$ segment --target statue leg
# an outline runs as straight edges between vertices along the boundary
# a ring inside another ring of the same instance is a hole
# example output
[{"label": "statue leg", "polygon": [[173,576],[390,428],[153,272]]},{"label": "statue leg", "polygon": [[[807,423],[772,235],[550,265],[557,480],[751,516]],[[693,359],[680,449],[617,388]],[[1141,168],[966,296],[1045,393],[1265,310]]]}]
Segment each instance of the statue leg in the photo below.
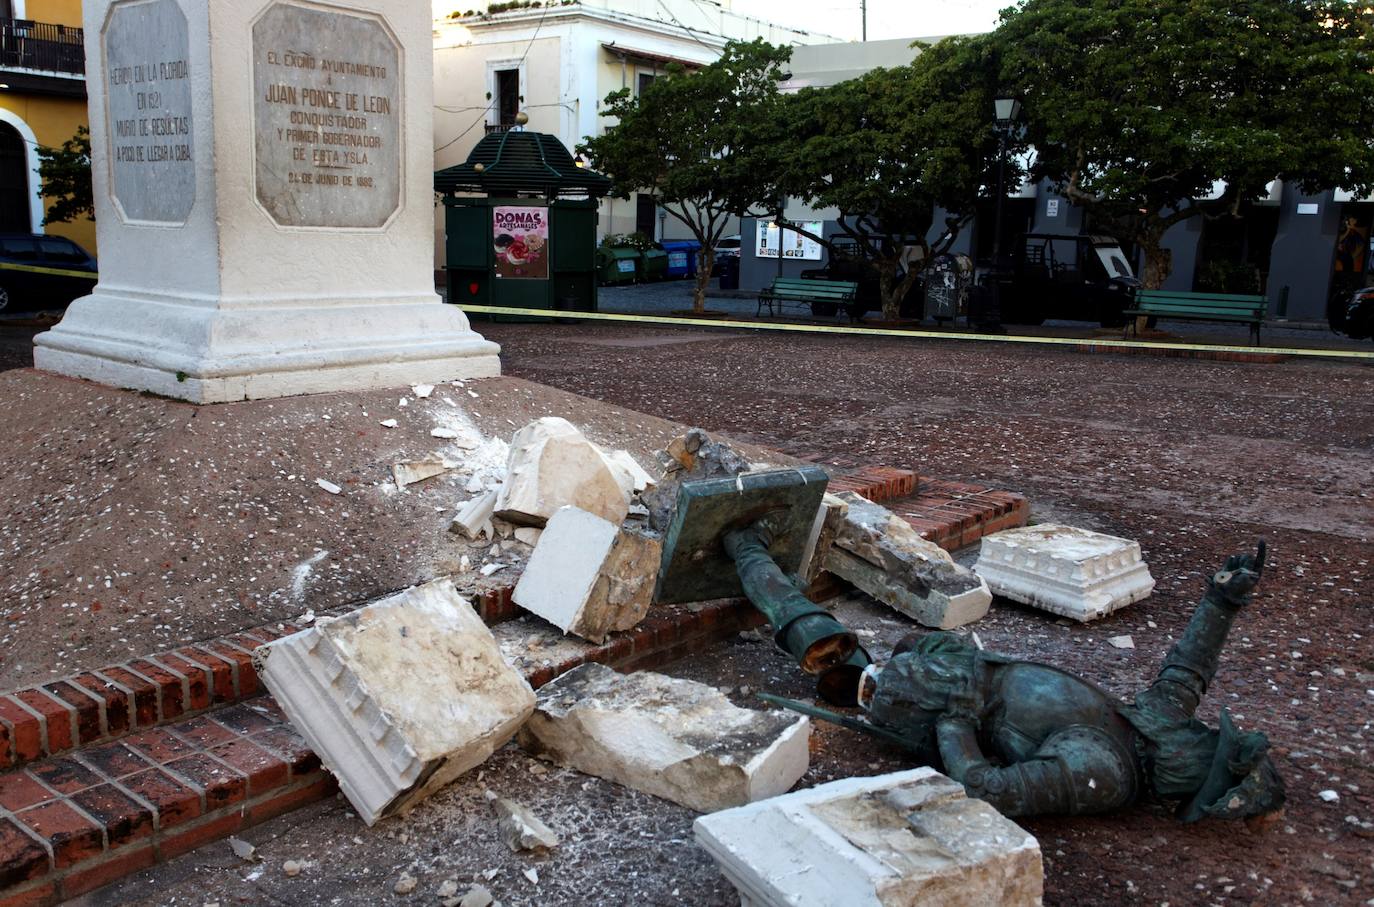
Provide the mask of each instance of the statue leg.
[{"label": "statue leg", "polygon": [[725,549],[735,564],[744,590],[751,603],[766,617],[774,629],[776,643],[795,658],[807,673],[818,674],[844,663],[853,656],[857,648],[857,638],[824,609],[807,599],[779,567],[768,552],[770,537],[765,526],[756,526],[728,533],[724,538]]}]

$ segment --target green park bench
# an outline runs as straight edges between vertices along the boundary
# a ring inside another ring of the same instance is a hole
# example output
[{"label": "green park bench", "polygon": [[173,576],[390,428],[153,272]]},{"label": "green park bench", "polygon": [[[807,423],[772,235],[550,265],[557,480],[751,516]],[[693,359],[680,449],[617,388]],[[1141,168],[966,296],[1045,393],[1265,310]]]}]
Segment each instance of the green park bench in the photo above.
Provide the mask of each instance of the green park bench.
[{"label": "green park bench", "polygon": [[757,318],[766,304],[771,316],[776,315],[786,305],[804,306],[810,308],[811,312],[818,317],[832,315],[839,309],[848,307],[854,302],[858,289],[857,282],[778,277],[774,279],[772,285],[758,295]]},{"label": "green park bench", "polygon": [[1178,292],[1153,290],[1138,290],[1134,308],[1121,312],[1129,318],[1122,338],[1135,331],[1137,317],[1153,317],[1174,320],[1244,323],[1249,325],[1254,344],[1260,346],[1260,329],[1268,307],[1265,297],[1254,295]]}]

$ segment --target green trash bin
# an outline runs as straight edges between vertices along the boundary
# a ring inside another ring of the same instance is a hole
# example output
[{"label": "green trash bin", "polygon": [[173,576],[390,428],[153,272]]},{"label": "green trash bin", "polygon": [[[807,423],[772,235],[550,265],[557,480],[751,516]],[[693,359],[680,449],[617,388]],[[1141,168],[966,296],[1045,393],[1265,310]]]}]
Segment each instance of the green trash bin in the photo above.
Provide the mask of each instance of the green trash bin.
[{"label": "green trash bin", "polygon": [[666,278],[669,264],[669,257],[668,252],[660,248],[652,248],[642,252],[642,279],[646,281],[658,281]]},{"label": "green trash bin", "polygon": [[597,248],[597,274],[600,285],[612,285],[632,283],[639,277],[640,254],[636,249],[625,247]]}]

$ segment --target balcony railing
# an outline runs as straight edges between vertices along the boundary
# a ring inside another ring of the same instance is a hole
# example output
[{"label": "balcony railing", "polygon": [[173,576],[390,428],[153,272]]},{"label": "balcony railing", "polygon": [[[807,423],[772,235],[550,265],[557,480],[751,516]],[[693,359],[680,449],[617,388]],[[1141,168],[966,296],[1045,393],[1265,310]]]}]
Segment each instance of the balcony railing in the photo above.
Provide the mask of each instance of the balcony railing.
[{"label": "balcony railing", "polygon": [[500,133],[508,132],[518,128],[516,123],[512,121],[492,124],[494,123],[488,123],[484,124],[485,134]]},{"label": "balcony railing", "polygon": [[0,69],[19,69],[66,73],[81,75],[85,72],[83,29],[61,25],[13,18],[0,18]]}]

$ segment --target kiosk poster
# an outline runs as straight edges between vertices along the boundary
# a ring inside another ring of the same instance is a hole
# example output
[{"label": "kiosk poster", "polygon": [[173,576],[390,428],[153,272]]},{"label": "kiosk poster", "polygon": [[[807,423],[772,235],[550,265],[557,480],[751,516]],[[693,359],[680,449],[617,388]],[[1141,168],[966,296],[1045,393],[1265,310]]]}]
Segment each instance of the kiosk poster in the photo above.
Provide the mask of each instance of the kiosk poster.
[{"label": "kiosk poster", "polygon": [[549,279],[548,251],[548,207],[503,206],[494,208],[493,237],[495,256],[495,278]]}]

